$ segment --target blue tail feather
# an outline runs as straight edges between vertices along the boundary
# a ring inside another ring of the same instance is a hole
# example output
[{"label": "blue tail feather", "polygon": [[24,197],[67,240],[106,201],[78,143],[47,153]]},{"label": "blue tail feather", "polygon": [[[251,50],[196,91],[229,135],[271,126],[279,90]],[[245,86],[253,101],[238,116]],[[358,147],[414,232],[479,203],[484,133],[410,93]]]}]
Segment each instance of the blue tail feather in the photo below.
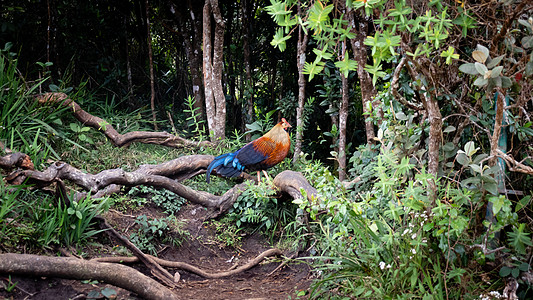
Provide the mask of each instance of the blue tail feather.
[{"label": "blue tail feather", "polygon": [[245,166],[241,164],[237,158],[236,158],[238,151],[237,152],[224,154],[216,157],[214,159],[209,165],[207,169],[206,179],[207,183],[210,183],[210,176],[212,171],[215,170],[217,174],[228,177],[236,177],[244,170]]}]

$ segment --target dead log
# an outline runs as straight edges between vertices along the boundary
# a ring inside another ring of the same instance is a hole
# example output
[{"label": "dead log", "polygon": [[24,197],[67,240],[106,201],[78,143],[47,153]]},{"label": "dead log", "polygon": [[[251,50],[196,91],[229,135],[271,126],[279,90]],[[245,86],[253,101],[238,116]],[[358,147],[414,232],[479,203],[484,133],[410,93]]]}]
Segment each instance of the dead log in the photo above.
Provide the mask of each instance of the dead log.
[{"label": "dead log", "polygon": [[[169,190],[190,201],[210,209],[209,218],[217,217],[229,209],[238,197],[246,188],[246,184],[242,183],[235,186],[220,196],[215,195],[202,191],[196,191],[172,178],[180,180],[204,173],[213,156],[209,155],[191,155],[182,157],[157,165],[143,165],[131,172],[127,172],[119,168],[106,170],[96,174],[88,174],[64,162],[56,162],[43,171],[33,170],[17,170],[8,175],[6,179],[9,183],[27,181],[42,186],[49,185],[59,180],[67,180],[83,188],[95,197],[99,197],[120,191],[119,186],[130,186],[145,185]],[[287,170],[278,174],[274,179],[273,183],[280,190],[288,194],[295,199],[302,197],[300,187],[305,190],[310,201],[317,196],[317,191],[312,187],[301,173]],[[78,193],[77,198],[85,197],[87,193]]]},{"label": "dead log", "polygon": [[[280,255],[283,253],[278,249],[270,249],[265,251],[244,265],[232,270],[217,272],[208,272],[197,267],[186,263],[166,260],[148,255],[147,256],[152,258],[156,262],[162,266],[184,270],[198,275],[205,278],[212,279],[217,279],[234,275],[245,271],[257,265],[267,257]],[[135,257],[99,257],[91,260],[91,261],[121,263],[134,263],[139,262],[139,258]]]},{"label": "dead log", "polygon": [[102,281],[131,291],[147,299],[178,299],[178,297],[170,290],[161,284],[130,267],[117,264],[105,263],[84,260],[71,257],[51,257],[27,254],[21,254],[8,253],[4,254],[0,254],[0,274],[14,274],[30,276],[38,276],[55,277],[79,279],[89,279]]},{"label": "dead log", "polygon": [[116,146],[120,147],[127,146],[134,142],[154,144],[177,148],[182,147],[191,147],[212,146],[212,142],[206,141],[196,142],[165,132],[157,132],[135,131],[121,134],[109,123],[103,119],[92,115],[81,108],[82,107],[63,93],[45,93],[36,96],[37,101],[41,104],[59,103],[61,105],[69,108],[72,112],[75,118],[86,126],[88,126],[103,132],[111,141]]}]

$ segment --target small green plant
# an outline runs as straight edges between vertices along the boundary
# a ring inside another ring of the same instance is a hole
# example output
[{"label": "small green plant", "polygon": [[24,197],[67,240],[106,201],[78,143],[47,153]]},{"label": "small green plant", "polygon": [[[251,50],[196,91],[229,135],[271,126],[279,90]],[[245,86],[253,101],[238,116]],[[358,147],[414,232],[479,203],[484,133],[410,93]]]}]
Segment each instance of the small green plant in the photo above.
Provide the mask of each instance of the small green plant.
[{"label": "small green plant", "polygon": [[137,186],[130,189],[128,193],[132,197],[132,201],[137,205],[143,205],[147,203],[146,198],[148,198],[155,204],[163,209],[167,213],[172,215],[178,212],[181,208],[186,202],[185,199],[170,191],[165,189],[156,189],[152,187],[148,186]]},{"label": "small green plant", "polygon": [[11,275],[9,275],[8,278],[5,278],[6,282],[7,280],[7,285],[2,282],[0,282],[7,293],[12,293],[16,287],[18,283],[19,282],[13,282],[11,278]]},{"label": "small green plant", "polygon": [[72,245],[87,241],[88,238],[103,231],[101,230],[90,229],[94,223],[93,222],[94,217],[108,209],[108,203],[107,199],[92,199],[89,195],[76,201],[73,193],[69,198],[69,206],[62,203],[55,209],[55,221],[59,220],[59,237],[64,241],[66,245]]},{"label": "small green plant", "polygon": [[73,131],[79,141],[91,144],[95,144],[92,138],[88,135],[86,134],[92,129],[89,127],[85,126],[81,126],[77,123],[70,123],[69,125],[71,130]]},{"label": "small green plant", "polygon": [[187,109],[183,110],[190,115],[186,118],[189,128],[193,127],[192,128],[191,132],[194,137],[200,141],[205,140],[207,137],[205,132],[205,128],[204,124],[205,120],[201,120],[200,117],[199,107],[195,107],[196,99],[190,95],[186,99],[185,104],[187,105]]},{"label": "small green plant", "polygon": [[163,219],[154,219],[148,218],[145,214],[137,217],[135,222],[138,227],[137,231],[131,234],[130,237],[131,242],[135,244],[141,251],[147,251],[156,257],[158,250],[158,245],[161,243],[171,242],[175,245],[179,245],[179,240],[174,238],[169,235],[171,229],[168,224],[174,222],[175,218],[171,216]]},{"label": "small green plant", "polygon": [[215,238],[215,242],[221,244],[225,247],[238,248],[241,246],[242,240],[242,236],[243,236],[241,232],[244,228],[237,227],[229,218],[225,218],[220,221],[214,220],[206,223],[209,225],[213,225],[216,233]]}]

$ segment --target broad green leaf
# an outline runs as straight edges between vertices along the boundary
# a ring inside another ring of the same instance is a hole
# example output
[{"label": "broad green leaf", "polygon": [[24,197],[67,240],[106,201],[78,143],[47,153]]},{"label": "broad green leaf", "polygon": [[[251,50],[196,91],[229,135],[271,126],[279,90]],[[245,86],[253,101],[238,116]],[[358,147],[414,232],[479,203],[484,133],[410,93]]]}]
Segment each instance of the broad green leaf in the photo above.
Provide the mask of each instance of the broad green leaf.
[{"label": "broad green leaf", "polygon": [[457,129],[453,126],[447,126],[444,130],[443,132],[446,133],[455,131]]},{"label": "broad green leaf", "polygon": [[478,77],[474,82],[474,85],[479,86],[483,86],[487,85],[488,81],[488,80],[482,77]]},{"label": "broad green leaf", "polygon": [[523,48],[527,49],[533,47],[533,36],[526,36],[521,39],[522,46]]},{"label": "broad green leaf", "polygon": [[510,268],[506,266],[505,266],[500,269],[499,274],[502,277],[506,277],[510,275],[511,273],[511,268]]},{"label": "broad green leaf", "polygon": [[492,71],[490,76],[491,78],[495,78],[500,76],[503,69],[503,66],[497,66],[499,67],[495,67]]},{"label": "broad green leaf", "polygon": [[493,207],[492,206],[493,214],[495,215],[499,213],[503,206],[505,202],[505,197],[503,196],[499,196],[501,197],[493,196],[495,197],[490,197],[489,201],[492,203]]},{"label": "broad green leaf", "polygon": [[464,154],[466,153],[460,152],[462,153],[458,153],[456,157],[457,162],[463,166],[468,166],[470,163],[470,159]]},{"label": "broad green leaf", "polygon": [[502,84],[502,88],[508,88],[512,86],[512,82],[510,78],[506,76],[501,76]]},{"label": "broad green leaf", "polygon": [[478,72],[474,64],[472,63],[467,63],[459,66],[459,70],[464,73],[472,75],[478,75]]},{"label": "broad green leaf", "polygon": [[496,183],[490,182],[484,182],[483,187],[484,189],[493,195],[495,195],[495,196],[499,194],[498,191],[498,187]]},{"label": "broad green leaf", "polygon": [[470,141],[465,144],[464,149],[465,154],[469,156],[470,157],[474,154],[476,153],[479,148],[476,148],[474,142],[472,141]]},{"label": "broad green leaf", "polygon": [[504,55],[502,55],[490,60],[487,64],[487,68],[491,69],[497,66],[501,61],[504,57]]},{"label": "broad green leaf", "polygon": [[484,76],[485,74],[486,72],[487,74],[488,69],[484,64],[477,62],[474,64],[476,69],[480,75]]}]

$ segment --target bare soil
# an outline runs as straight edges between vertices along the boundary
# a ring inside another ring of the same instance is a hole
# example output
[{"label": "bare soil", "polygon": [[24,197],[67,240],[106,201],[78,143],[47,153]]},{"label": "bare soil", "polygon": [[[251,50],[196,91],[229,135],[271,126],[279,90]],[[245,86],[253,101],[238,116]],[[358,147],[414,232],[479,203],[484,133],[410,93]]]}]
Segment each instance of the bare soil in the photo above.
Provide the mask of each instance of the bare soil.
[{"label": "bare soil", "polygon": [[[312,281],[310,267],[303,263],[289,263],[276,270],[283,260],[279,258],[271,258],[249,270],[231,277],[220,279],[206,279],[182,270],[168,269],[173,274],[178,271],[181,279],[175,293],[182,299],[303,299],[307,297],[296,297],[299,291],[307,291]],[[215,242],[215,230],[204,223],[205,209],[196,205],[187,205],[180,210],[177,217],[184,222],[184,228],[190,234],[179,247],[167,245],[158,253],[158,257],[169,260],[186,262],[210,272],[220,272],[244,264],[266,250],[272,248],[260,234],[242,236],[242,244],[236,249],[227,248]],[[8,285],[8,274],[0,274],[0,299],[85,299],[106,298],[97,292],[114,291],[117,299],[142,299],[128,291],[105,283],[57,278],[36,278],[17,276],[11,276],[11,281],[17,284],[13,291],[8,292],[2,287]],[[126,236],[133,226],[136,215],[145,215],[158,218],[163,217],[160,208],[148,206],[134,212],[121,213],[113,210],[107,213],[105,217],[114,228]],[[82,250],[89,253],[83,257],[87,259],[94,257],[116,255],[113,247],[117,242],[112,240],[104,233],[99,236],[98,242],[105,246]],[[132,266],[150,276],[146,268],[139,263]]]}]

